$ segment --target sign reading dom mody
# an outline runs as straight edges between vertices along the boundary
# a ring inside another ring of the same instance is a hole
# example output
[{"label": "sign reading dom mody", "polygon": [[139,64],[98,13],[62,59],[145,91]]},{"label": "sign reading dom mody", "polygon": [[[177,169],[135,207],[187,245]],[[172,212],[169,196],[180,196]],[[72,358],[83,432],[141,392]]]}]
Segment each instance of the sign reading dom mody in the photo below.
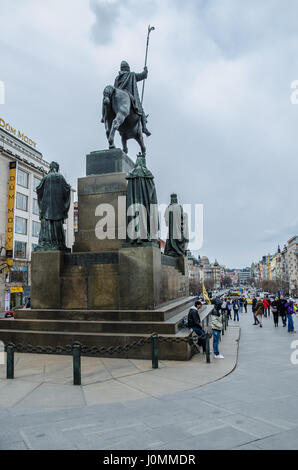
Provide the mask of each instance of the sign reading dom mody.
[{"label": "sign reading dom mody", "polygon": [[6,130],[8,132],[17,137],[29,145],[35,148],[36,148],[37,144],[31,139],[22,132],[19,129],[18,131],[12,126],[8,123],[3,120],[5,119],[0,118],[0,128],[2,128]]}]

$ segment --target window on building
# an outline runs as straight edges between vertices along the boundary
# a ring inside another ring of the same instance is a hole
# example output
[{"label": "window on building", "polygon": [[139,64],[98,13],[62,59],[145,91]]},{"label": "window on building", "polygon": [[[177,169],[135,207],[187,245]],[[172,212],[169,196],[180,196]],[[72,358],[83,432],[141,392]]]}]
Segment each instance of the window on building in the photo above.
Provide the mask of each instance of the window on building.
[{"label": "window on building", "polygon": [[15,220],[15,233],[20,234],[27,235],[27,219],[25,219],[20,217],[16,217]]},{"label": "window on building", "polygon": [[34,176],[33,181],[33,187],[35,191],[37,187],[41,182],[41,179],[38,178]]},{"label": "window on building", "polygon": [[32,252],[34,252],[35,248],[39,245],[35,244],[32,244]]},{"label": "window on building", "polygon": [[38,239],[39,235],[40,229],[40,224],[41,226],[40,222],[33,221],[32,224],[32,235],[33,237],[37,237]]},{"label": "window on building", "polygon": [[29,174],[19,169],[18,168],[17,177],[17,184],[26,188],[28,188],[29,176]]},{"label": "window on building", "polygon": [[38,203],[37,199],[33,199],[33,214],[38,215],[39,215],[39,210]]},{"label": "window on building", "polygon": [[14,254],[14,258],[25,259],[26,259],[27,247],[27,243],[18,241],[15,241]]},{"label": "window on building", "polygon": [[16,208],[24,211],[28,211],[28,198],[26,195],[19,193],[17,193],[16,196]]},{"label": "window on building", "polygon": [[9,282],[12,283],[22,283],[23,285],[27,285],[28,283],[28,268],[26,267],[12,267],[9,274]]}]

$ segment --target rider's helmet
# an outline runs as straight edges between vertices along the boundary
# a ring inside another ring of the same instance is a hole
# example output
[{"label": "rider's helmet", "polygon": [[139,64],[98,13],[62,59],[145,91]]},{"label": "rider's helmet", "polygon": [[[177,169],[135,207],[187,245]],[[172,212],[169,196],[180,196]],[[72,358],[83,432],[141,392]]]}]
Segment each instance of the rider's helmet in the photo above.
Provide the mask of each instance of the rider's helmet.
[{"label": "rider's helmet", "polygon": [[125,71],[130,72],[130,68],[129,64],[125,61],[122,61],[120,67],[121,71]]}]

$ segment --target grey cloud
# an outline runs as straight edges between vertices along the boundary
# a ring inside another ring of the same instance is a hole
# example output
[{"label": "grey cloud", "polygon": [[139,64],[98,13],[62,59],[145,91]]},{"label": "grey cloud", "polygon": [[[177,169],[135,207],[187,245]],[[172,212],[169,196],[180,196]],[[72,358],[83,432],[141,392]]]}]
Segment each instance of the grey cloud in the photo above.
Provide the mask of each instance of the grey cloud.
[{"label": "grey cloud", "polygon": [[[95,24],[93,26],[91,32],[91,37],[93,41],[99,44],[107,44],[112,40],[114,28],[115,28],[117,20],[121,6],[119,2],[114,3],[95,0],[90,0],[90,7],[96,18]],[[127,4],[127,0],[121,0],[126,4]]]},{"label": "grey cloud", "polygon": [[[143,18],[149,18],[156,9],[156,0],[144,0],[140,2],[139,0],[115,0],[114,2],[107,0],[90,0],[90,8],[95,16],[95,23],[91,30],[91,39],[96,43],[106,45],[112,41],[113,35],[117,30],[118,20],[122,11],[129,12],[132,17]],[[133,18],[128,26],[133,27]]]}]

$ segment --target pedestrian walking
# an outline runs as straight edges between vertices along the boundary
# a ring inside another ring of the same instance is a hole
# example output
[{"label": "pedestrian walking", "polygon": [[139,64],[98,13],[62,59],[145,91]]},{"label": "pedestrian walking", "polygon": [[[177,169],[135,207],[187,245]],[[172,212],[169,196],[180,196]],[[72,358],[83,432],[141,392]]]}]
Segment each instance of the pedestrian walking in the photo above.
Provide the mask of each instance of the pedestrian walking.
[{"label": "pedestrian walking", "polygon": [[238,300],[234,300],[233,303],[234,317],[234,321],[236,321],[236,319],[239,323],[239,305]]},{"label": "pedestrian walking", "polygon": [[287,314],[288,326],[288,332],[291,333],[296,333],[296,331],[294,331],[294,325],[293,316],[295,312],[294,309],[294,300],[291,298],[285,305],[286,310]]},{"label": "pedestrian walking", "polygon": [[232,309],[232,304],[229,298],[227,301],[227,307],[226,305],[227,311],[228,319],[231,319],[232,321],[232,317],[231,313]]},{"label": "pedestrian walking", "polygon": [[279,305],[279,312],[282,319],[283,325],[283,327],[286,327],[287,323],[287,313],[285,305],[286,305],[287,301],[284,297],[283,295],[280,296]]},{"label": "pedestrian walking", "polygon": [[256,310],[257,301],[256,297],[253,297],[252,304],[252,309],[254,321],[254,324],[252,325],[258,325],[259,323],[259,321],[256,315],[255,316]]},{"label": "pedestrian walking", "polygon": [[219,311],[215,307],[214,309],[211,316],[211,325],[213,337],[213,346],[214,358],[219,359],[224,359],[224,356],[220,354],[219,348],[219,344],[221,339],[221,333],[223,329],[223,325],[221,315]]},{"label": "pedestrian walking", "polygon": [[227,299],[224,298],[221,305],[221,311],[222,315],[225,315],[227,312]]},{"label": "pedestrian walking", "polygon": [[268,312],[269,303],[268,302],[266,298],[263,300],[264,310],[264,314],[265,318],[267,318]]},{"label": "pedestrian walking", "polygon": [[242,296],[239,300],[239,313],[243,313],[244,300]]},{"label": "pedestrian walking", "polygon": [[272,303],[268,295],[266,298],[266,299],[268,303],[268,310],[267,308],[268,312],[267,310],[268,317],[270,317],[271,303]]},{"label": "pedestrian walking", "polygon": [[263,325],[262,320],[264,313],[264,306],[263,302],[261,298],[259,298],[256,305],[256,310],[255,314],[258,320],[259,324],[259,325],[262,329]]},{"label": "pedestrian walking", "polygon": [[247,304],[248,306],[247,298],[245,298],[244,301],[244,305],[245,313],[247,313]]},{"label": "pedestrian walking", "polygon": [[272,301],[271,307],[273,315],[274,323],[275,327],[278,327],[279,325],[279,300],[277,296],[273,302]]}]

